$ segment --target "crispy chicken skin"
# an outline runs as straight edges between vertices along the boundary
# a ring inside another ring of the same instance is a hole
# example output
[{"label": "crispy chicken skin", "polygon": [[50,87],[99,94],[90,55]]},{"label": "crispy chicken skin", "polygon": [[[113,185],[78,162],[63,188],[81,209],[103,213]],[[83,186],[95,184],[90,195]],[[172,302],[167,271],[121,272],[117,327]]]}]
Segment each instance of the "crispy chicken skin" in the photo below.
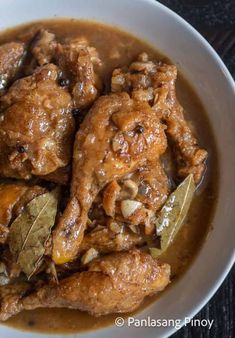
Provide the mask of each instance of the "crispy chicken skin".
[{"label": "crispy chicken skin", "polygon": [[19,42],[11,42],[1,45],[0,46],[0,96],[2,92],[3,93],[5,88],[6,88],[10,81],[12,81],[16,75],[22,62],[24,55],[25,51],[24,44]]},{"label": "crispy chicken skin", "polygon": [[21,296],[24,291],[18,292],[22,298],[14,296],[10,307],[5,305],[5,297],[3,292],[0,313],[0,320],[5,320],[24,309],[30,310],[40,307],[65,307],[87,311],[91,314],[97,316],[113,313],[130,312],[136,309],[142,302],[145,297],[156,293],[163,290],[169,284],[170,268],[168,264],[161,264],[152,258],[149,254],[141,252],[137,250],[127,252],[110,254],[94,261],[89,265],[88,271],[78,272],[60,281],[58,285],[46,285],[30,295],[25,297]]},{"label": "crispy chicken skin", "polygon": [[89,46],[88,41],[84,38],[79,38],[71,40],[64,44],[58,44],[55,58],[59,66],[67,77],[71,80],[71,86],[72,94],[76,107],[82,109],[89,107],[93,103],[97,97],[101,89],[101,83],[95,71],[95,67],[101,65],[101,61],[95,48]]},{"label": "crispy chicken skin", "polygon": [[195,182],[199,183],[205,170],[205,160],[207,156],[207,152],[198,146],[198,142],[184,117],[184,112],[176,97],[176,93],[175,84],[177,76],[177,68],[173,65],[168,65],[160,62],[156,63],[150,61],[147,54],[144,53],[139,56],[137,60],[130,65],[128,71],[124,71],[120,69],[114,70],[112,78],[112,92],[116,93],[123,91],[129,92],[135,99],[149,102],[161,119],[163,119],[167,126],[166,132],[173,147],[178,165],[178,172],[179,176],[184,177],[191,173],[194,175]]},{"label": "crispy chicken skin", "polygon": [[8,225],[21,213],[24,208],[26,204],[39,195],[43,194],[46,190],[44,188],[37,186],[29,186],[22,184],[0,184],[0,240],[0,244],[4,244],[6,242],[9,229],[8,230]]},{"label": "crispy chicken skin", "polygon": [[1,97],[0,102],[1,111],[0,116],[0,176],[29,179],[34,175],[46,175],[51,173],[57,169],[65,166],[70,162],[74,129],[75,128],[74,119],[71,112],[72,104],[71,97],[67,90],[58,85],[59,70],[54,64],[49,64],[37,69],[33,75],[19,80],[14,83],[5,95]]},{"label": "crispy chicken skin", "polygon": [[[86,227],[88,212],[96,196],[105,185],[115,179],[119,179],[126,175],[135,171],[142,166],[148,161],[156,160],[165,150],[167,145],[164,130],[164,126],[147,102],[141,102],[131,99],[127,93],[121,93],[102,97],[98,99],[87,115],[76,136],[74,148],[73,161],[73,169],[70,201],[55,230],[53,238],[53,259],[56,264],[62,264],[73,260],[76,256],[83,238],[83,234]],[[139,132],[140,124],[143,128],[143,132]]]}]

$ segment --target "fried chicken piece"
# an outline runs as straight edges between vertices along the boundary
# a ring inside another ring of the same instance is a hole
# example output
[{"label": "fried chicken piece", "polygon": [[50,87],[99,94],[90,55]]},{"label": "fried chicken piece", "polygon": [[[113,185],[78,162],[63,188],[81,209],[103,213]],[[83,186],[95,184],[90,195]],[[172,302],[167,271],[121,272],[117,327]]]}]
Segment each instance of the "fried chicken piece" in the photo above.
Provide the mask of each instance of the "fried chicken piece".
[{"label": "fried chicken piece", "polygon": [[65,166],[70,162],[71,156],[73,136],[75,127],[74,119],[71,112],[72,106],[72,102],[71,97],[66,88],[60,87],[58,83],[59,74],[59,70],[54,64],[49,64],[37,69],[33,75],[19,80],[15,82],[4,96],[0,100],[0,107],[1,111],[0,120],[0,176],[29,179],[34,175],[40,176],[49,174],[53,172],[57,169]]},{"label": "fried chicken piece", "polygon": [[2,299],[0,313],[0,320],[5,320],[24,309],[30,310],[40,307],[64,307],[86,311],[93,315],[98,316],[113,313],[131,312],[139,307],[145,297],[161,291],[167,286],[170,280],[170,268],[168,264],[161,264],[156,260],[152,258],[149,254],[135,250],[130,252],[112,254],[93,261],[89,265],[88,271],[80,272],[74,274],[60,281],[58,285],[46,285],[30,295],[20,299],[15,296],[6,299],[3,294]]},{"label": "fried chicken piece", "polygon": [[8,85],[15,77],[22,63],[25,52],[24,44],[19,42],[11,42],[1,45],[0,46],[0,96],[4,91],[5,89]]},{"label": "fried chicken piece", "polygon": [[[56,264],[62,264],[73,260],[76,256],[83,238],[83,234],[86,227],[88,212],[97,194],[103,189],[105,185],[114,180],[120,179],[127,174],[135,171],[149,161],[157,159],[165,150],[167,145],[164,130],[164,126],[155,113],[146,102],[143,103],[130,99],[129,95],[124,93],[101,97],[97,100],[85,118],[76,136],[73,158],[73,169],[70,200],[55,230],[53,238],[53,259]],[[142,125],[142,131],[140,134],[138,126]]]},{"label": "fried chicken piece", "polygon": [[82,109],[90,106],[94,102],[98,95],[100,91],[102,86],[100,81],[95,71],[95,67],[101,65],[101,61],[95,48],[89,46],[88,41],[84,38],[78,38],[69,41],[64,44],[58,44],[56,54],[56,59],[59,65],[59,66],[70,80],[71,84],[73,98],[75,102],[75,106]]},{"label": "fried chicken piece", "polygon": [[158,115],[163,119],[167,126],[166,132],[173,147],[178,166],[178,175],[184,177],[191,173],[194,175],[195,182],[199,183],[205,170],[206,165],[205,162],[207,155],[207,151],[199,147],[198,142],[184,117],[184,111],[177,99],[175,85],[177,74],[177,68],[173,65],[168,65],[160,62],[156,63],[150,61],[147,54],[144,53],[139,56],[137,60],[130,65],[127,72],[118,69],[114,70],[112,78],[112,92],[117,92],[126,91],[130,93],[134,99],[149,102],[153,107]]},{"label": "fried chicken piece", "polygon": [[9,232],[8,225],[21,213],[25,206],[27,204],[33,199],[38,196],[44,193],[45,189],[38,186],[34,186],[30,187],[23,184],[0,184],[0,207],[1,205],[0,212],[0,243],[3,244],[6,242],[8,233]]}]

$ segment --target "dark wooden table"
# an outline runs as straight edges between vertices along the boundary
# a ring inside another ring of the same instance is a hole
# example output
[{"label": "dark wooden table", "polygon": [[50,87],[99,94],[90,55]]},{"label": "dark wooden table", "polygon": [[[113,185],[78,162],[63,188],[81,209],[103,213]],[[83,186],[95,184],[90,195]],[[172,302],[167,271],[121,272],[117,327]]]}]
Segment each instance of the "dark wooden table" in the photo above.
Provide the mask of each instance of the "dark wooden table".
[{"label": "dark wooden table", "polygon": [[[194,26],[211,44],[222,58],[235,79],[235,0],[158,0],[162,3],[173,10],[184,18]],[[209,303],[194,317],[198,319],[214,319],[214,323],[211,329],[205,328],[198,328],[189,326],[184,327],[171,337],[178,338],[235,338],[235,265],[227,277],[224,282]]]}]

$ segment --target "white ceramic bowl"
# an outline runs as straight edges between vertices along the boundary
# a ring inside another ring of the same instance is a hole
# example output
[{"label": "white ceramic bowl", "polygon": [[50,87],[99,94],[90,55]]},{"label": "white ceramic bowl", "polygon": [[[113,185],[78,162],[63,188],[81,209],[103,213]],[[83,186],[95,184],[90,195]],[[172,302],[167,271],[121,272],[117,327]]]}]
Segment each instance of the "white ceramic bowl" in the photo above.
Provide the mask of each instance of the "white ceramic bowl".
[{"label": "white ceramic bowl", "polygon": [[[0,29],[39,19],[58,17],[70,17],[96,20],[120,27],[147,41],[171,58],[193,86],[203,103],[209,116],[210,122],[216,137],[219,156],[220,173],[219,186],[219,198],[213,222],[213,230],[209,234],[199,254],[184,276],[155,303],[136,317],[143,318],[181,319],[194,316],[209,300],[225,278],[234,261],[235,219],[235,113],[235,85],[228,71],[218,56],[206,41],[187,23],[174,13],[162,5],[152,0],[42,0],[38,1],[26,0],[0,0]],[[85,334],[87,338],[96,338],[101,336],[105,338],[117,338],[121,335],[131,338],[154,337],[167,337],[175,331],[174,327],[153,327],[145,328],[127,327],[122,328],[108,327],[102,331],[92,332]],[[5,338],[9,337],[14,338],[40,337],[43,335],[22,332],[2,326],[0,326],[0,337]],[[48,335],[48,337],[60,337]]]}]

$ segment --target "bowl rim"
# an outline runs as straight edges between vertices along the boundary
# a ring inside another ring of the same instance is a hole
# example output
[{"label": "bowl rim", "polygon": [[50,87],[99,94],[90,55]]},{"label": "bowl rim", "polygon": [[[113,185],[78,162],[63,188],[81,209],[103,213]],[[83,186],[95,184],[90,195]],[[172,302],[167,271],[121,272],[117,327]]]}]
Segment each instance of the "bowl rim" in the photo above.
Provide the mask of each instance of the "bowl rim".
[{"label": "bowl rim", "polygon": [[[182,25],[186,30],[190,32],[195,39],[197,39],[204,49],[208,51],[210,55],[210,58],[214,59],[216,66],[221,70],[234,94],[235,96],[235,83],[229,71],[222,60],[217,53],[205,38],[189,23],[179,15],[169,8],[158,1],[152,0],[134,0],[137,2],[147,3],[151,5],[161,9],[169,18],[173,18],[177,23]],[[208,286],[209,291],[204,294],[196,301],[191,305],[191,310],[188,314],[188,317],[193,318],[208,302],[210,300],[221,285],[232,267],[235,261],[235,251],[234,249],[229,258],[224,266],[223,271],[218,273],[217,278],[212,281],[209,287]],[[157,332],[155,337],[168,337],[180,329],[173,327],[169,327],[165,329],[163,334],[157,336]],[[99,334],[101,333],[101,329],[97,329],[99,330],[86,332],[82,333],[83,336],[92,332]],[[108,326],[103,328],[102,330],[108,330],[112,328],[112,326]],[[36,334],[30,331],[30,335],[40,337]],[[9,326],[9,329],[13,329],[19,331],[19,330]],[[184,325],[181,317],[181,327]],[[67,333],[66,338],[67,336],[71,337],[71,335]],[[200,254],[200,249],[197,255],[198,257]],[[58,336],[65,336],[62,334]],[[122,29],[122,26],[118,27]]]}]

